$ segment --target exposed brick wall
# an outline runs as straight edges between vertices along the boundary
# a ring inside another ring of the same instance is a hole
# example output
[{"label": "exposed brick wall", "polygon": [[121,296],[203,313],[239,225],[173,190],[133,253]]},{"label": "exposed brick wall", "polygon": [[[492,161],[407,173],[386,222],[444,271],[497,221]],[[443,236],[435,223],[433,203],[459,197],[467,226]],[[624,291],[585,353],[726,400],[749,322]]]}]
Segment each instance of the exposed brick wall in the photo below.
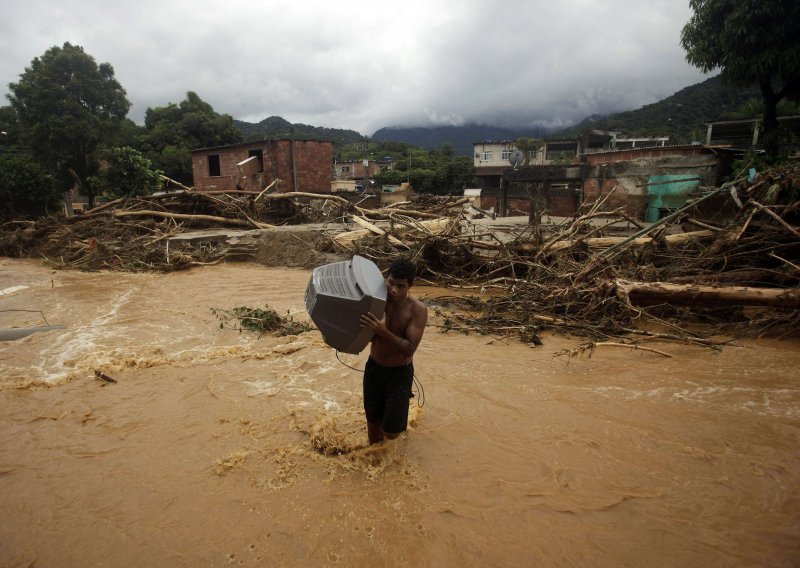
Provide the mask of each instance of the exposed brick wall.
[{"label": "exposed brick wall", "polygon": [[[529,198],[513,197],[507,197],[506,201],[508,210],[508,216],[517,216],[529,214],[530,202]],[[490,195],[484,196],[482,195],[480,199],[480,209],[487,210],[494,208],[495,213],[499,213],[499,195]]]},{"label": "exposed brick wall", "polygon": [[[263,155],[263,172],[250,177],[247,181],[247,188],[255,190],[262,189],[277,179],[281,179],[280,190],[288,192],[296,190],[301,192],[322,193],[330,193],[333,174],[333,147],[331,142],[313,141],[268,140],[209,149],[199,150],[192,152],[193,183],[196,190],[236,190],[237,176],[236,164],[248,158],[250,150],[261,150]],[[220,168],[220,176],[209,176],[209,158],[212,154],[219,156]],[[294,143],[294,169],[292,162],[292,147]]]},{"label": "exposed brick wall", "polygon": [[584,203],[592,203],[604,197],[609,196],[602,207],[602,211],[611,211],[622,208],[626,214],[634,218],[643,218],[647,203],[647,195],[645,190],[634,187],[627,187],[637,180],[630,178],[604,178],[592,177],[585,180],[583,191],[583,197]]},{"label": "exposed brick wall", "polygon": [[680,146],[674,147],[666,146],[664,147],[657,147],[625,150],[619,151],[588,154],[583,155],[582,158],[587,163],[593,165],[616,162],[633,161],[642,159],[649,160],[657,160],[669,157],[684,156],[691,156],[710,153],[704,146]]},{"label": "exposed brick wall", "polygon": [[[557,187],[549,187],[542,197],[541,210],[553,216],[569,217],[575,214],[577,209],[580,195],[580,189]],[[530,198],[527,194],[527,190],[521,187],[511,187],[506,198],[509,216],[515,216],[528,213],[530,209]],[[479,208],[487,210],[493,207],[495,211],[499,211],[500,195],[500,189],[490,189],[481,191]]]},{"label": "exposed brick wall", "polygon": [[574,189],[568,188],[550,188],[548,191],[548,204],[547,208],[550,215],[562,217],[569,217],[575,214],[578,206],[579,190],[577,193]]}]

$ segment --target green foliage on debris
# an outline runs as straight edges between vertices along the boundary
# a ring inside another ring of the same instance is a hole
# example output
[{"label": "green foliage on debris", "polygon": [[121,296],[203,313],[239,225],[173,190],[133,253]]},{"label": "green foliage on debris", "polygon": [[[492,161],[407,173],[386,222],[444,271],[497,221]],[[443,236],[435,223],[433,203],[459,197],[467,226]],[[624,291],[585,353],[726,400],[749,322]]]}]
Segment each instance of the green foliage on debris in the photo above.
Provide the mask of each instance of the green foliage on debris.
[{"label": "green foliage on debris", "polygon": [[114,197],[145,195],[151,194],[163,188],[163,182],[160,177],[161,172],[153,169],[151,161],[136,150],[128,146],[119,148],[111,148],[101,152],[100,157],[105,162],[97,176],[92,176],[87,180],[97,194],[104,194]]},{"label": "green foliage on debris", "polygon": [[226,310],[218,308],[211,308],[211,311],[220,322],[219,328],[223,329],[227,327],[231,329],[252,331],[260,334],[269,333],[279,336],[296,335],[313,329],[309,323],[296,321],[289,315],[283,317],[268,306],[264,308],[236,307],[230,310]]}]

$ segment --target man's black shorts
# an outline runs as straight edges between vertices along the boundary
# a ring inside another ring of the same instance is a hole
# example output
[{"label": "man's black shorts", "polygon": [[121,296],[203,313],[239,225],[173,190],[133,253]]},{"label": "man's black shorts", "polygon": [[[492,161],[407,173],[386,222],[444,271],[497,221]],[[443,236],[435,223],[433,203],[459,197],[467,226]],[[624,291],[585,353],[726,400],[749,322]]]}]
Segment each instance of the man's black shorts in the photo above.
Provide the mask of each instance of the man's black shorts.
[{"label": "man's black shorts", "polygon": [[409,401],[412,395],[411,391],[414,373],[413,364],[394,367],[386,367],[379,364],[370,357],[365,366],[363,385],[364,406],[368,423],[381,423],[384,432],[391,433],[400,433],[407,429]]}]

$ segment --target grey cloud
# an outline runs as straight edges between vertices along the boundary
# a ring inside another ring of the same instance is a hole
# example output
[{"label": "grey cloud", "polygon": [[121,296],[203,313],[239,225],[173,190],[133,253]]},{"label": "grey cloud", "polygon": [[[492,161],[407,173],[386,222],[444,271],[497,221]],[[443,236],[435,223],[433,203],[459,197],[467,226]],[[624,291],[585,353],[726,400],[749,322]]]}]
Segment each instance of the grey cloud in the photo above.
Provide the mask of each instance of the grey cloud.
[{"label": "grey cloud", "polygon": [[654,102],[704,78],[687,64],[679,44],[679,31],[690,15],[688,4],[671,0],[566,0],[558,3],[518,0],[500,3],[407,0],[401,4],[378,4],[364,0],[336,4],[325,1],[274,2],[146,1],[117,6],[102,2],[32,0],[24,5],[8,7],[0,27],[0,46],[6,56],[0,63],[1,88],[14,81],[35,56],[66,41],[81,45],[100,62],[111,62],[133,105],[130,117],[141,123],[146,108],[183,100],[186,91],[193,90],[220,112],[254,122],[275,114],[294,122],[353,129],[368,134],[383,126],[477,122],[504,125],[567,125],[588,116],[630,109]]}]

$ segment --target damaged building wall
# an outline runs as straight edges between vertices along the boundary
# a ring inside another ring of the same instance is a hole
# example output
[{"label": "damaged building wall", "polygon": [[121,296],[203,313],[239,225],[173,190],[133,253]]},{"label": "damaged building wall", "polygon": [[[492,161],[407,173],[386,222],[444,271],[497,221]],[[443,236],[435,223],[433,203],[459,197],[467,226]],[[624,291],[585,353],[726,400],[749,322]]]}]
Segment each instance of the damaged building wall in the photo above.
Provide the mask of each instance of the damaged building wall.
[{"label": "damaged building wall", "polygon": [[481,191],[481,208],[487,210],[492,209],[502,215],[522,215],[531,213],[531,199],[537,199],[540,209],[554,216],[572,216],[579,208],[583,182],[588,172],[588,166],[581,164],[564,165],[546,165],[522,166],[516,169],[506,168],[502,174],[502,187],[490,187]]},{"label": "damaged building wall", "polygon": [[[192,151],[193,184],[196,190],[226,190],[241,189],[262,190],[277,179],[281,180],[279,191],[293,191],[317,193],[330,193],[333,174],[333,146],[330,141],[282,140],[269,140],[196,150]],[[254,173],[242,172],[236,165],[254,156],[259,160],[260,165]]]},{"label": "damaged building wall", "polygon": [[589,202],[608,196],[604,210],[623,208],[628,215],[643,220],[654,222],[669,210],[679,207],[686,202],[688,194],[701,185],[713,185],[717,183],[719,162],[714,154],[702,146],[680,146],[619,151],[593,154],[584,156],[584,160],[590,167],[583,185],[583,200]]},{"label": "damaged building wall", "polygon": [[495,209],[500,215],[520,215],[530,212],[532,198],[538,199],[539,208],[553,216],[568,217],[576,214],[583,203],[592,202],[607,196],[604,209],[609,211],[621,208],[633,218],[654,222],[670,210],[682,206],[690,193],[700,185],[713,185],[718,182],[720,162],[712,151],[702,146],[667,146],[594,153],[581,156],[581,162],[565,166],[539,165],[503,169],[500,187],[484,188],[481,195],[481,209]]}]

